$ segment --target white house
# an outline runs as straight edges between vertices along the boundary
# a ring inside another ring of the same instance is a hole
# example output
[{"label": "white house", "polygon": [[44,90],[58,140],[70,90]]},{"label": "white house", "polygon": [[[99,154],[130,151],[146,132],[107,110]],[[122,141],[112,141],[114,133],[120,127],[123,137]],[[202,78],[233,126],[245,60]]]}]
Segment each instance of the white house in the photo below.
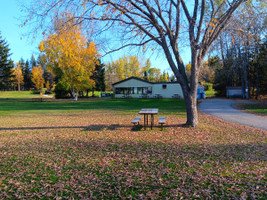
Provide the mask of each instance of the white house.
[{"label": "white house", "polygon": [[135,77],[130,77],[130,78],[117,82],[113,84],[113,91],[115,95],[115,98],[123,98],[127,97],[138,98],[183,98],[183,95],[181,87],[179,83],[175,82],[152,82],[148,81]]}]

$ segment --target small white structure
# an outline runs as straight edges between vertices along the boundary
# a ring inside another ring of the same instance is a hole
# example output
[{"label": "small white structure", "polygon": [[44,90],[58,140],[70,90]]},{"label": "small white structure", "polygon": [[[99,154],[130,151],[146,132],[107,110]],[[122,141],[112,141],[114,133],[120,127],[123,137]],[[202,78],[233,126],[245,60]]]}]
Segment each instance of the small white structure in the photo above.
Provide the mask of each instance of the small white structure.
[{"label": "small white structure", "polygon": [[113,91],[114,89],[115,98],[125,98],[129,97],[134,98],[183,98],[183,94],[182,91],[180,84],[176,82],[152,82],[148,81],[135,77],[130,77],[130,78],[117,82],[113,84]]}]

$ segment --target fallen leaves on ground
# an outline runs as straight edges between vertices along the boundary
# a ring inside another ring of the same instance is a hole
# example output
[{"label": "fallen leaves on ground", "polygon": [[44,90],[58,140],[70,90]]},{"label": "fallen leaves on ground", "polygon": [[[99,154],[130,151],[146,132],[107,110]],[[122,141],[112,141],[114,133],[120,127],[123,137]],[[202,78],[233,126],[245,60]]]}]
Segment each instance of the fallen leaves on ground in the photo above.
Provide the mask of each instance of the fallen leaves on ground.
[{"label": "fallen leaves on ground", "polygon": [[40,114],[33,114],[7,115],[1,117],[0,142],[0,199],[58,199],[170,199],[266,199],[266,174],[267,170],[266,163],[267,135],[265,131],[228,122],[200,113],[200,125],[196,128],[186,128],[182,126],[186,119],[173,115],[166,115],[167,126],[161,132],[159,127],[145,131],[133,131],[130,123],[135,115],[111,111],[87,111],[52,115]]}]

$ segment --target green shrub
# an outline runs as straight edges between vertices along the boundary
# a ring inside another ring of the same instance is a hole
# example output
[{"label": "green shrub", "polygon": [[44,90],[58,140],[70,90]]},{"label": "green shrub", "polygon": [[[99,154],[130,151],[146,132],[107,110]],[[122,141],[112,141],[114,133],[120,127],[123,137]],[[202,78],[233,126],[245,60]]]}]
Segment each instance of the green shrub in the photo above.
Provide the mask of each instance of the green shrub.
[{"label": "green shrub", "polygon": [[34,90],[30,93],[35,94],[40,94],[40,91],[36,90]]},{"label": "green shrub", "polygon": [[54,92],[55,92],[55,98],[68,98],[70,97],[69,92],[69,86],[67,84],[60,82],[59,81],[56,85]]},{"label": "green shrub", "polygon": [[204,90],[207,91],[212,91],[213,89],[213,84],[211,83],[205,83],[204,86]]}]

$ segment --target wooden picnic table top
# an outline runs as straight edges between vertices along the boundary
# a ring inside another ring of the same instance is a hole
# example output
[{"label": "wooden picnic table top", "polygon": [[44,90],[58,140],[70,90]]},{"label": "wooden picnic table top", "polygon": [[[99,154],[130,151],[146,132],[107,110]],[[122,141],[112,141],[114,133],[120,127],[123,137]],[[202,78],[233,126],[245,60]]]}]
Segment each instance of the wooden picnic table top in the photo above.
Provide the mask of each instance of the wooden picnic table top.
[{"label": "wooden picnic table top", "polygon": [[156,108],[144,108],[140,110],[139,113],[140,114],[158,114],[158,109]]}]

